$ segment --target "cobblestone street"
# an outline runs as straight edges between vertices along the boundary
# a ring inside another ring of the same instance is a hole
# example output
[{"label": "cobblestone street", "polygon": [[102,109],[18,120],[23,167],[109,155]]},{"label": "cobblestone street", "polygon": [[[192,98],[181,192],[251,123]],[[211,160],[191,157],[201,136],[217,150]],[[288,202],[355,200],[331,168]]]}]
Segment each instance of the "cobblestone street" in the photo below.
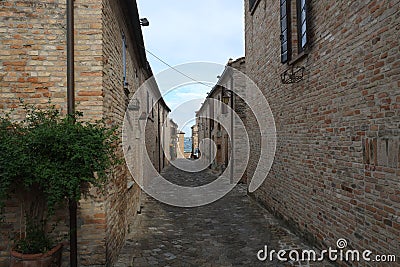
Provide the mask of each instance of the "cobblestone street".
[{"label": "cobblestone street", "polygon": [[[182,208],[166,205],[145,195],[142,211],[120,256],[117,266],[294,266],[300,266],[298,263],[280,263],[276,259],[272,262],[262,262],[257,260],[257,252],[268,245],[269,250],[309,248],[298,238],[284,227],[268,212],[246,195],[245,185],[239,184],[227,195],[221,199],[209,205],[195,208]],[[165,178],[173,182],[193,186],[214,180],[217,176],[208,170],[197,173],[190,173],[181,171],[174,167],[170,166],[162,173]],[[320,263],[312,266],[330,266],[326,263]],[[304,261],[301,266],[308,266]]]}]

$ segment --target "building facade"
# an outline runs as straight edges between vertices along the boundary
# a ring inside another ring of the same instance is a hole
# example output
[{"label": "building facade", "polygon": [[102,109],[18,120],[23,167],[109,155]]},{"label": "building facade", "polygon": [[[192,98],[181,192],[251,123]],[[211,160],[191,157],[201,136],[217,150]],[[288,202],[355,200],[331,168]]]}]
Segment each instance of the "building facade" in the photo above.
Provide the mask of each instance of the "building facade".
[{"label": "building facade", "polygon": [[[191,156],[193,158],[198,158],[199,145],[198,132],[198,125],[199,123],[197,117],[196,119],[196,124],[191,127],[191,133],[192,133],[191,137],[192,141]],[[195,115],[197,116],[197,114]]]},{"label": "building facade", "polygon": [[178,130],[177,139],[177,158],[186,158],[185,155],[184,149],[185,147],[185,133],[181,131]]},{"label": "building facade", "polygon": [[[398,254],[400,250],[400,153],[399,140],[400,106],[400,60],[399,45],[400,3],[396,1],[322,1],[306,0],[288,1],[245,0],[246,74],[256,83],[268,101],[274,115],[278,138],[274,164],[263,185],[254,193],[254,197],[321,248],[335,247],[338,239],[345,238],[352,249],[370,250],[375,254]],[[255,120],[247,123],[258,127]]]},{"label": "building facade", "polygon": [[151,79],[147,86],[148,90],[144,90],[146,93],[145,99],[146,109],[145,114],[146,112],[145,140],[147,153],[155,169],[159,172],[166,166],[168,160],[166,154],[169,149],[165,150],[169,142],[166,138],[166,134],[168,125],[168,113],[171,111],[162,98],[155,79]]},{"label": "building facade", "polygon": [[[220,121],[226,120],[232,111],[237,114],[239,118],[246,128],[247,106],[244,100],[232,91],[237,92],[244,96],[246,95],[245,75],[246,71],[245,57],[234,60],[230,59],[227,64],[217,83],[209,93],[206,99],[213,99],[217,101],[209,102],[206,101],[196,113],[196,119],[198,131],[198,142],[205,138],[210,138],[215,144],[216,152],[212,149],[208,149],[209,155],[204,155],[208,160],[215,152],[215,157],[211,165],[212,170],[224,171],[228,165],[230,160],[233,160],[233,166],[235,160],[243,161],[243,158],[232,158],[231,148],[232,148],[231,138],[228,133],[231,132],[235,134],[234,126],[236,122],[228,121],[227,125],[223,126]],[[241,180],[242,182],[246,182],[247,172],[245,172]],[[227,130],[226,127],[232,127]]]},{"label": "building facade", "polygon": [[[87,1],[75,0],[74,4],[75,18],[75,67],[76,109],[84,113],[84,118],[92,121],[104,119],[112,126],[122,126],[126,109],[131,98],[144,81],[153,75],[146,58],[136,1],[120,0],[115,1],[103,0],[91,0]],[[66,10],[65,1],[7,1],[0,2],[0,110],[19,109],[19,98],[23,98],[26,104],[45,105],[49,99],[57,108],[66,113]],[[80,201],[78,213],[79,219],[78,238],[79,266],[110,266],[114,263],[130,229],[130,225],[140,207],[140,189],[133,179],[126,165],[122,164],[116,168],[104,195],[99,192],[90,192],[90,198]],[[9,254],[12,242],[9,238],[18,232],[18,226],[24,223],[15,219],[21,217],[19,205],[11,201],[11,205],[7,210],[5,223],[1,227],[0,250],[0,266],[8,266]],[[156,104],[155,132],[160,133],[160,123],[166,120],[169,110],[162,100]],[[60,234],[68,232],[67,208],[62,214],[61,221],[57,230]],[[165,165],[159,148],[154,158],[154,164],[159,167]],[[68,266],[69,252],[64,248],[63,265]],[[140,158],[133,163],[137,170],[141,168],[141,154],[136,151]],[[155,144],[160,144],[161,134],[155,137],[149,136]],[[143,106],[147,99],[144,95],[137,101]],[[157,95],[157,88],[149,93]],[[122,149],[118,153],[122,157]]]},{"label": "building facade", "polygon": [[170,125],[169,123],[170,129],[170,139],[169,137],[170,142],[169,147],[170,145],[170,161],[172,161],[176,159],[177,157],[178,137],[177,135],[178,131],[178,126],[171,118],[170,120]]}]

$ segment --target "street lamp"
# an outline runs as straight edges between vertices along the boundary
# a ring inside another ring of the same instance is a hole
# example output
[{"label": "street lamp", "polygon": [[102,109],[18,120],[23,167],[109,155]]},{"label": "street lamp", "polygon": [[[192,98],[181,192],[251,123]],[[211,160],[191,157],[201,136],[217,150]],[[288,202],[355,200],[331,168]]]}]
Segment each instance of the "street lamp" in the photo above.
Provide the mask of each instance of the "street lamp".
[{"label": "street lamp", "polygon": [[226,106],[228,105],[231,98],[231,95],[226,94],[228,93],[223,92],[222,97],[222,102],[225,104],[222,109],[222,114],[226,114],[227,113],[227,109]]},{"label": "street lamp", "polygon": [[141,18],[140,21],[140,25],[143,26],[149,26],[150,23],[149,22],[147,18]]},{"label": "street lamp", "polygon": [[226,94],[225,93],[222,97],[222,100],[225,105],[228,105],[231,98],[231,96]]}]

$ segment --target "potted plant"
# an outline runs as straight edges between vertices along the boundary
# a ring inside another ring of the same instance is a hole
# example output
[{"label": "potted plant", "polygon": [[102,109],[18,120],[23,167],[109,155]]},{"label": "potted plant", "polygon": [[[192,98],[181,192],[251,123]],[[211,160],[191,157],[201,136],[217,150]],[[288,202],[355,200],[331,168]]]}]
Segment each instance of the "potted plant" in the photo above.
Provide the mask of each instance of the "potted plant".
[{"label": "potted plant", "polygon": [[39,110],[32,106],[24,106],[25,119],[18,122],[11,120],[10,115],[0,118],[0,209],[4,206],[5,201],[9,196],[17,197],[25,214],[24,230],[16,239],[11,255],[11,266],[24,266],[23,261],[29,261],[30,266],[59,266],[61,262],[61,255],[62,245],[55,242],[50,234],[51,230],[50,219],[58,208],[65,208],[65,204],[68,199],[79,201],[87,189],[92,185],[103,189],[108,177],[108,172],[117,161],[114,153],[117,139],[115,128],[110,129],[100,122],[92,123],[80,121],[82,114],[77,112],[74,116],[62,115],[53,105]]}]

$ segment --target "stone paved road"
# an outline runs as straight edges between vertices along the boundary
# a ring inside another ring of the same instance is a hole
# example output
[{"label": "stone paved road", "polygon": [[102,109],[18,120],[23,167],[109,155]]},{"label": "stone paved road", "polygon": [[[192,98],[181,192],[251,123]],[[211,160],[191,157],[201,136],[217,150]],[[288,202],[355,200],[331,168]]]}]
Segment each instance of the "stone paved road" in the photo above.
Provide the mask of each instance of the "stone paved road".
[{"label": "stone paved road", "polygon": [[[182,208],[170,206],[159,202],[148,196],[144,197],[143,208],[126,244],[122,251],[116,266],[249,266],[310,266],[306,263],[282,263],[275,260],[262,262],[257,259],[257,252],[266,245],[271,249],[310,249],[301,240],[284,228],[273,216],[247,196],[245,186],[239,184],[228,195],[213,203],[205,206],[194,208]],[[193,186],[214,180],[217,177],[208,170],[197,173],[184,172],[169,166],[162,175],[172,182]],[[332,266],[327,263],[320,263],[311,266]]]}]

